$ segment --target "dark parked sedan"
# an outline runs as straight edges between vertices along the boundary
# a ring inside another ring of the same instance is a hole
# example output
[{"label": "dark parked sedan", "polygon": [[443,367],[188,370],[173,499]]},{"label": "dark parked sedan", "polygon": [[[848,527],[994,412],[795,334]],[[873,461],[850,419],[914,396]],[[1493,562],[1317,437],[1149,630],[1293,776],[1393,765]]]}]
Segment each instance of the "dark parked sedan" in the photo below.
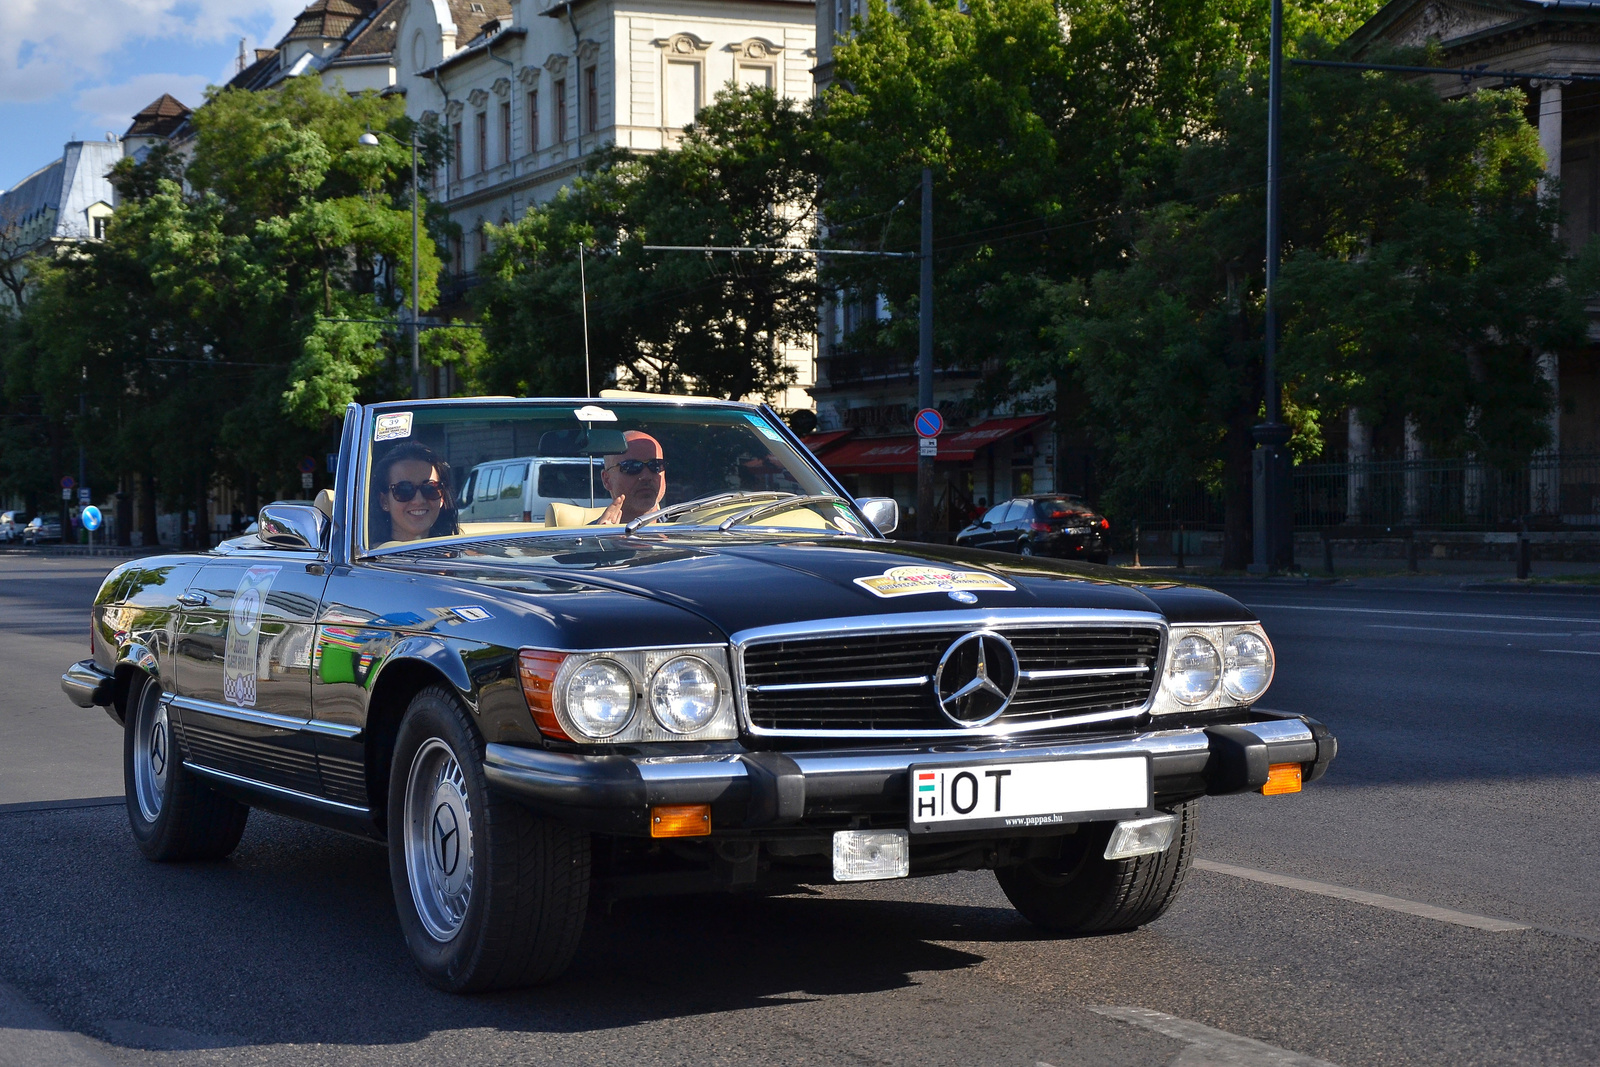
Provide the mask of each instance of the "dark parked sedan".
[{"label": "dark parked sedan", "polygon": [[1025,556],[1048,556],[1106,564],[1110,556],[1109,521],[1091,509],[1081,498],[1066,494],[1036,494],[1014,498],[993,506],[976,522],[957,533],[956,543],[963,546],[1018,553]]},{"label": "dark parked sedan", "polygon": [[[1135,929],[1167,910],[1195,853],[1197,803],[1207,795],[1295,792],[1327,770],[1336,742],[1320,722],[1258,705],[1274,674],[1273,649],[1252,611],[1220,592],[1088,568],[887,540],[899,517],[892,499],[854,500],[768,406],[632,395],[589,400],[435,400],[349,408],[332,494],[263,508],[258,531],[210,551],[133,560],[108,575],[92,608],[91,658],[70,667],[61,684],[75,704],[104,706],[123,731],[126,808],[134,841],[152,861],[219,860],[236,848],[253,807],[385,841],[400,928],[424,977],[453,992],[511,987],[554,979],[573,957],[589,905],[631,896],[754,890],[987,869],[1024,917],[1057,936]],[[455,506],[468,471],[530,455],[598,467],[590,506],[550,503],[543,515],[463,522]]]}]

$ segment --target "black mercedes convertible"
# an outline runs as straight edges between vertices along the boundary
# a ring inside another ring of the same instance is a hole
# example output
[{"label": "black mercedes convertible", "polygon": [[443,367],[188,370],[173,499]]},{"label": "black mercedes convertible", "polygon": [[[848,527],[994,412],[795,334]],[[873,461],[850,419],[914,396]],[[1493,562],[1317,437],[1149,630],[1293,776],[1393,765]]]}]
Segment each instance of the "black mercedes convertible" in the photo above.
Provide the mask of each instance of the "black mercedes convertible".
[{"label": "black mercedes convertible", "polygon": [[[1275,672],[1272,646],[1252,612],[1222,593],[1105,567],[893,541],[895,501],[853,498],[768,406],[611,393],[585,400],[449,399],[350,407],[332,493],[262,508],[257,532],[202,553],[133,560],[107,576],[94,606],[90,658],[68,669],[62,687],[79,706],[103,705],[124,731],[126,803],[134,841],[153,861],[223,859],[238,845],[252,806],[386,842],[395,897],[407,943],[427,980],[450,991],[486,990],[550,981],[570,963],[591,902],[670,893],[781,892],[805,885],[987,869],[1026,919],[1059,935],[1132,929],[1159,917],[1174,899],[1195,851],[1197,800],[1206,795],[1295,792],[1324,773],[1337,747],[1320,722],[1258,706]],[[559,493],[528,484],[558,470]]]}]

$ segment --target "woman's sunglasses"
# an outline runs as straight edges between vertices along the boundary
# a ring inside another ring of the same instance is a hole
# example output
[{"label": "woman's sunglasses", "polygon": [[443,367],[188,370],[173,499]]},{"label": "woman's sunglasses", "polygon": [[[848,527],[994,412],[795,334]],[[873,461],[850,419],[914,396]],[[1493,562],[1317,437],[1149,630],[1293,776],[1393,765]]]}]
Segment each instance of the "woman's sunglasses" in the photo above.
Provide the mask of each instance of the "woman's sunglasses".
[{"label": "woman's sunglasses", "polygon": [[666,468],[666,461],[663,457],[649,460],[629,459],[619,461],[610,468],[619,471],[626,476],[636,476],[648,467],[655,474],[663,474]]},{"label": "woman's sunglasses", "polygon": [[432,501],[441,500],[443,493],[443,489],[438,481],[431,480],[418,484],[408,481],[402,481],[390,484],[387,488],[388,493],[398,502],[407,503],[414,499],[419,491],[425,500]]}]

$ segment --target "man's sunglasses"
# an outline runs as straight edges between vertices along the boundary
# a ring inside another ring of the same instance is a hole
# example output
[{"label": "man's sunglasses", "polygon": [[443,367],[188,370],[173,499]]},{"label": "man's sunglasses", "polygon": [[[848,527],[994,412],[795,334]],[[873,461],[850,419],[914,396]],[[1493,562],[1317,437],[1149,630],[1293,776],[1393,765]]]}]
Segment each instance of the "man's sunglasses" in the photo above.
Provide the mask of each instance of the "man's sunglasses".
[{"label": "man's sunglasses", "polygon": [[608,469],[618,470],[623,474],[629,476],[636,476],[647,468],[657,475],[664,473],[667,465],[665,458],[658,458],[649,460],[627,459],[618,462]]},{"label": "man's sunglasses", "polygon": [[430,501],[441,500],[443,493],[442,485],[435,479],[418,484],[408,481],[402,481],[390,484],[387,488],[388,493],[398,502],[405,503],[412,501],[420,490],[424,499]]}]

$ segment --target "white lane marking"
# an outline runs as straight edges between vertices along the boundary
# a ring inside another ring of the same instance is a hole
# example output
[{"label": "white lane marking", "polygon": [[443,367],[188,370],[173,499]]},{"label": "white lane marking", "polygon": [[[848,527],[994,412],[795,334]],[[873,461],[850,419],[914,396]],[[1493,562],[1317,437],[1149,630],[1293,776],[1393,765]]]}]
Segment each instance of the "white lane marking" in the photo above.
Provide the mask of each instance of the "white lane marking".
[{"label": "white lane marking", "polygon": [[1197,858],[1193,865],[1200,869],[1244,879],[1367,905],[1489,932],[1505,932],[1529,930],[1531,926],[1523,923],[1472,914],[1396,897]]},{"label": "white lane marking", "polygon": [[1600,651],[1578,650],[1554,649],[1542,649],[1539,651],[1548,653],[1571,654],[1594,656],[1600,656]]},{"label": "white lane marking", "polygon": [[1328,1061],[1284,1049],[1150,1009],[1118,1006],[1091,1006],[1089,1010],[1097,1014],[1150,1030],[1187,1043],[1187,1047],[1169,1067],[1335,1067]]},{"label": "white lane marking", "polygon": [[1305,605],[1266,601],[1250,601],[1251,606],[1291,610],[1320,611],[1327,612],[1450,618],[1487,619],[1513,621],[1536,621],[1578,624],[1600,625],[1600,619],[1568,616],[1537,616],[1484,613],[1444,612],[1398,609],[1384,609],[1345,607],[1325,605]]},{"label": "white lane marking", "polygon": [[1366,624],[1368,628],[1375,628],[1393,630],[1434,632],[1444,634],[1459,634],[1517,636],[1588,636],[1585,634],[1570,634],[1553,631],[1512,631],[1469,629],[1459,629],[1447,627],[1394,624]]}]

